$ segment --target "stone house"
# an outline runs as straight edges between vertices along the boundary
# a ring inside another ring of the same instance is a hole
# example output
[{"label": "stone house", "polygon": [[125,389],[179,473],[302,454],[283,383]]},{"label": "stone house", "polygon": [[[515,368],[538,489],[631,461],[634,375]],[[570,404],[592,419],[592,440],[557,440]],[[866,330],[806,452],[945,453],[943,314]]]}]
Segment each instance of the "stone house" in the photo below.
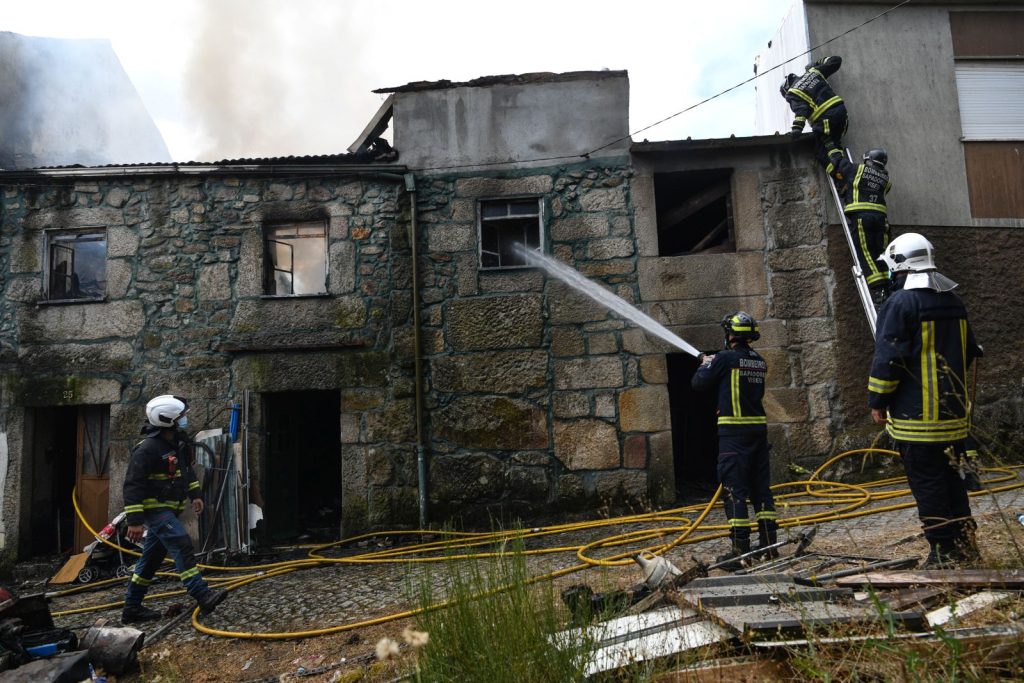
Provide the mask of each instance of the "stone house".
[{"label": "stone house", "polygon": [[654,339],[538,269],[525,266],[513,243],[538,246],[644,310],[701,349],[720,348],[722,315],[743,308],[762,320],[761,348],[771,365],[766,403],[779,479],[790,460],[818,461],[860,430],[839,372],[849,354],[843,326],[857,326],[854,292],[842,282],[850,262],[843,262],[809,144],[775,136],[631,144],[628,128],[628,80],[624,71],[490,77],[464,83],[430,82],[389,89],[381,108],[345,155],[182,164],[0,170],[0,483],[3,551],[7,558],[51,552],[77,533],[66,502],[72,485],[88,491],[93,524],[120,509],[120,484],[146,399],[160,393],[185,394],[193,405],[192,426],[223,426],[229,403],[246,404],[244,439],[253,475],[249,492],[263,505],[266,539],[288,539],[324,527],[344,533],[449,520],[480,526],[494,519],[591,509],[607,503],[669,504],[681,486],[714,480],[714,410],[706,397],[688,392],[696,360]]}]

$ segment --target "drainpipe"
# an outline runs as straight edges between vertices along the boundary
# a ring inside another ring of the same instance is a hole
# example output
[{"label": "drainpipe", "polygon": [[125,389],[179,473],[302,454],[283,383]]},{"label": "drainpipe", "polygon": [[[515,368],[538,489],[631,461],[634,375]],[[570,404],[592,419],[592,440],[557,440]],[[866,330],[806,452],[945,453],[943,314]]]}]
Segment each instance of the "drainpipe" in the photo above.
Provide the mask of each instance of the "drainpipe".
[{"label": "drainpipe", "polygon": [[418,245],[417,196],[414,176],[411,172],[404,174],[405,188],[410,200],[410,221],[409,238],[411,250],[412,270],[412,301],[414,336],[415,408],[416,442],[419,507],[419,527],[426,530],[428,523],[427,454],[423,424],[423,372],[421,354],[421,329],[418,263]]}]

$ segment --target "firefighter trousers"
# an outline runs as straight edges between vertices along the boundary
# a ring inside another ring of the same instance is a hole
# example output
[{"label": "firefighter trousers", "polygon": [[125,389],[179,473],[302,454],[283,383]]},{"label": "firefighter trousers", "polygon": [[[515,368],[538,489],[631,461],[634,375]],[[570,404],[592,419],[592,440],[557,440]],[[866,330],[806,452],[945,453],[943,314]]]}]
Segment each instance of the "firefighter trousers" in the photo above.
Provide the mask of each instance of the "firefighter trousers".
[{"label": "firefighter trousers", "polygon": [[769,447],[765,431],[755,431],[742,434],[719,435],[718,475],[723,488],[724,505],[733,540],[748,540],[750,535],[750,520],[748,516],[747,500],[749,499],[754,509],[762,544],[774,535],[777,527],[775,507],[770,485]]},{"label": "firefighter trousers", "polygon": [[890,232],[889,225],[885,214],[874,211],[857,211],[847,214],[847,220],[857,249],[858,261],[862,272],[870,288],[876,290],[888,289],[889,284],[889,275],[888,268],[884,261],[877,259],[888,245]]},{"label": "firefighter trousers", "polygon": [[141,556],[136,562],[131,580],[129,581],[125,601],[126,606],[139,606],[156,572],[168,553],[171,555],[180,578],[189,595],[196,599],[210,589],[201,574],[194,557],[194,547],[186,529],[174,511],[167,509],[145,511],[144,523],[148,532],[145,537]]},{"label": "firefighter trousers", "polygon": [[907,476],[909,486],[915,499],[926,539],[931,543],[947,547],[966,540],[966,536],[974,529],[967,489],[964,481],[951,463],[950,454],[955,452],[948,443],[934,444],[898,442],[903,466]]}]

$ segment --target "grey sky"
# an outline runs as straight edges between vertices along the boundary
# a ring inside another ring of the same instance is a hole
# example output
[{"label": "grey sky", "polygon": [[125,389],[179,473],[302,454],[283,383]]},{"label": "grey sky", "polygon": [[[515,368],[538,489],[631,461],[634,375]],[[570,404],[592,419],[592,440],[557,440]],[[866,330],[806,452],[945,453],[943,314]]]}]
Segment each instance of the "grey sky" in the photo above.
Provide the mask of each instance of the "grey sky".
[{"label": "grey sky", "polygon": [[[382,101],[371,89],[421,80],[465,80],[484,75],[546,71],[628,69],[631,83],[630,129],[635,131],[751,76],[754,58],[776,31],[793,0],[722,0],[716,3],[638,1],[627,3],[598,0],[583,4],[528,0],[512,3],[460,0],[439,0],[428,3],[399,0],[35,0],[31,3],[2,1],[0,29],[39,36],[109,39],[178,161],[246,156],[341,153],[353,141]],[[657,140],[753,134],[754,88],[751,84],[636,137]]]}]

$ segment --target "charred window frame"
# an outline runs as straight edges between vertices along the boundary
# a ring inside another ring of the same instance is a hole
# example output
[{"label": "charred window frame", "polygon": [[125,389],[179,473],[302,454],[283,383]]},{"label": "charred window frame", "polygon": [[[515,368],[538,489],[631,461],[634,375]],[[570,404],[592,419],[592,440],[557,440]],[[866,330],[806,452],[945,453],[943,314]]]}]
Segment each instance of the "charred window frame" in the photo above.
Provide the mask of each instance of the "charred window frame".
[{"label": "charred window frame", "polygon": [[264,289],[265,295],[278,297],[323,295],[327,293],[328,262],[327,227],[324,221],[301,222],[274,224],[265,228]]},{"label": "charred window frame", "polygon": [[736,251],[731,187],[732,181],[732,169],[708,169],[708,170],[656,173],[654,177],[659,256],[671,256],[691,254],[731,252]]},{"label": "charred window frame", "polygon": [[515,197],[517,198],[481,199],[478,203],[479,262],[481,269],[491,270],[528,267],[524,257],[515,248],[515,244],[522,244],[529,249],[538,249],[543,243],[543,199],[539,197]]},{"label": "charred window frame", "polygon": [[83,228],[75,230],[55,230],[46,232],[45,272],[45,297],[47,301],[102,301],[106,294],[106,279],[107,236],[105,228]]}]

